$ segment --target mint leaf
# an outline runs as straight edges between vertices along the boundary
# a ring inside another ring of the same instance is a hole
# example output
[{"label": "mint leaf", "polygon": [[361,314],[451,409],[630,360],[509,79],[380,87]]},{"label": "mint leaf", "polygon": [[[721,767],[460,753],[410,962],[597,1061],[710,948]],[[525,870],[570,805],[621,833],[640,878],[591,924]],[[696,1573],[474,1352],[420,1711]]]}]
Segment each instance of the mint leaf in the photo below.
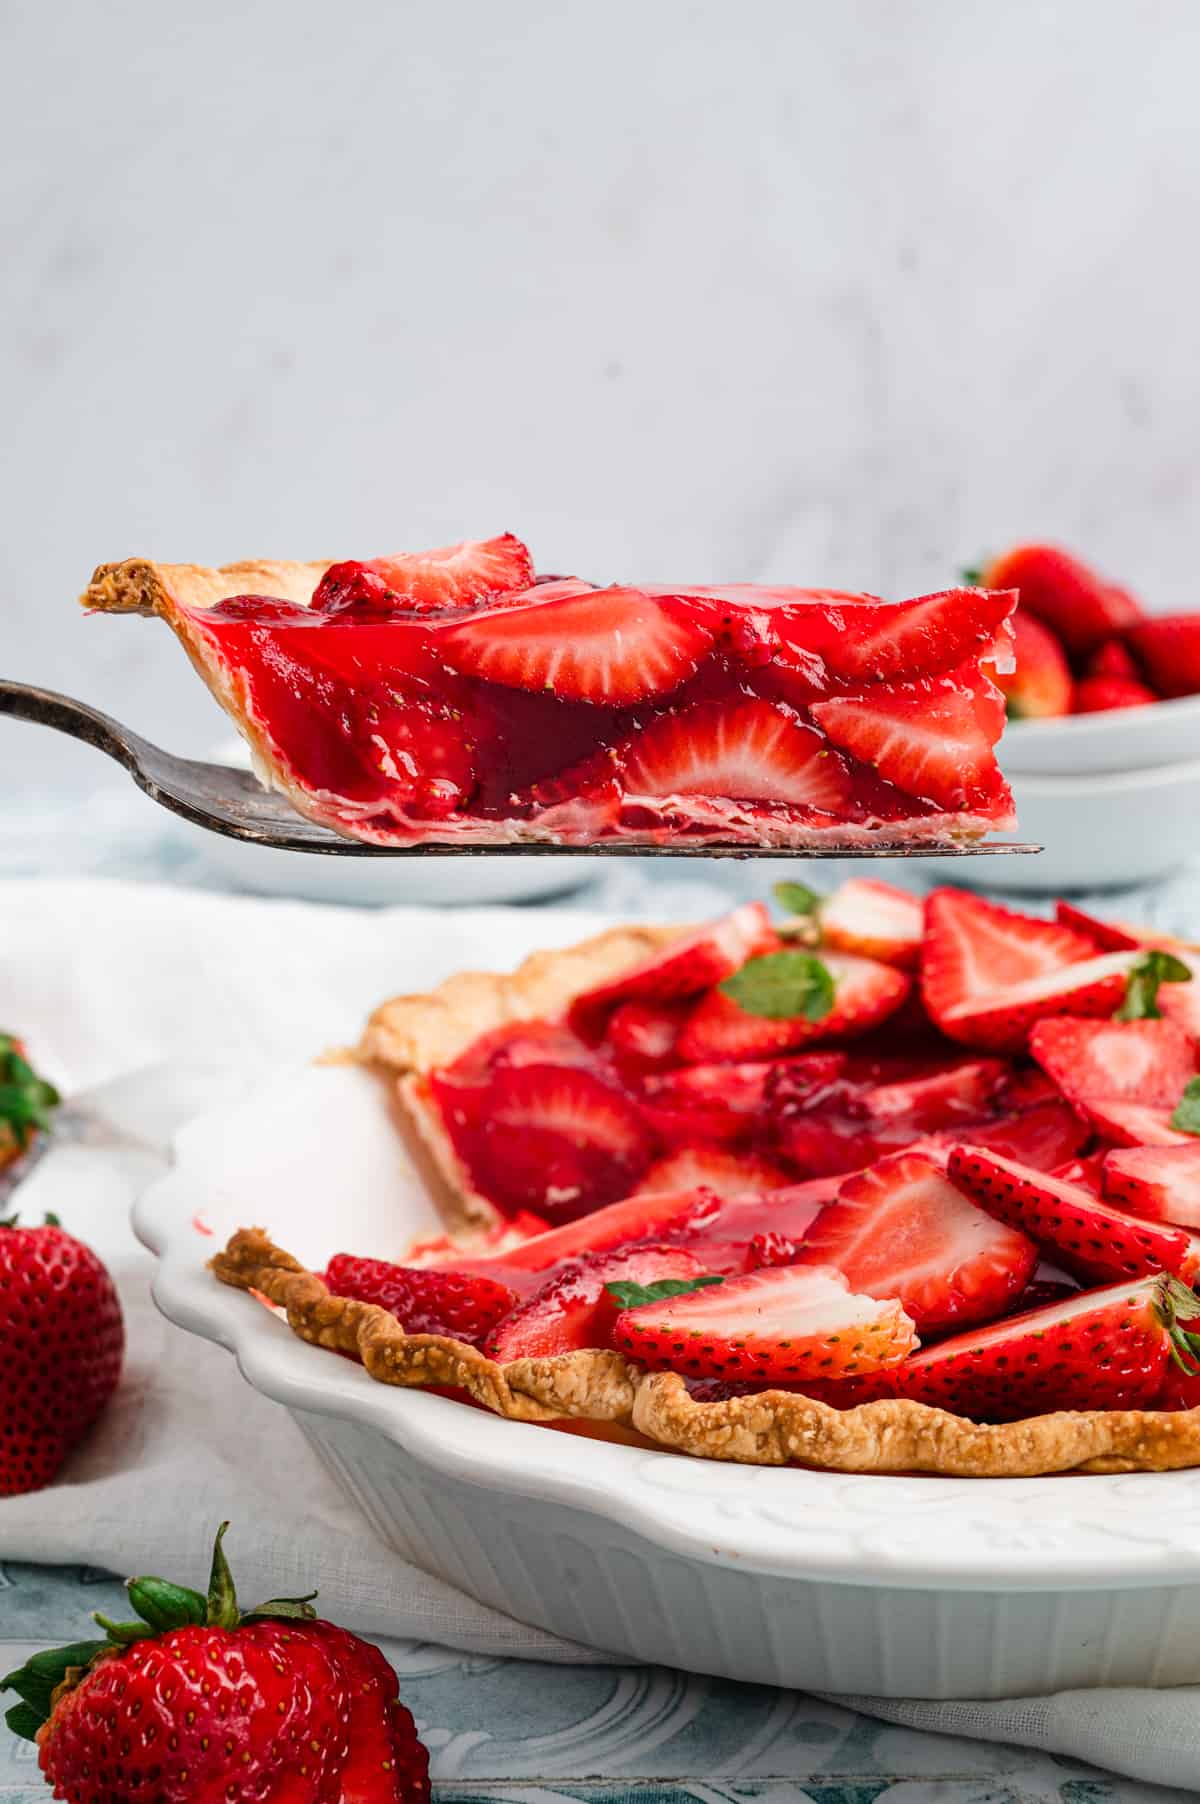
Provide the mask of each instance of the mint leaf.
[{"label": "mint leaf", "polygon": [[968,587],[977,587],[983,585],[984,572],[981,567],[963,567],[960,572],[961,581]]},{"label": "mint leaf", "polygon": [[811,953],[797,950],[785,950],[749,959],[738,971],[720,982],[719,989],[748,1014],[777,1020],[801,1018],[814,1023],[823,1020],[832,1010],[834,1002],[834,981],[826,966]]},{"label": "mint leaf", "polygon": [[817,913],[824,899],[822,895],[808,886],[798,882],[782,881],[773,885],[773,893],[779,904],[793,916],[810,917]]},{"label": "mint leaf", "polygon": [[716,1275],[705,1275],[694,1279],[663,1279],[646,1286],[630,1281],[613,1281],[606,1284],[605,1289],[625,1310],[656,1302],[722,1283],[723,1277]]},{"label": "mint leaf", "polygon": [[1114,1017],[1118,1021],[1161,1018],[1157,999],[1159,986],[1164,982],[1191,982],[1192,974],[1190,968],[1176,956],[1160,949],[1151,949],[1133,966],[1128,975],[1124,998]]},{"label": "mint leaf", "polygon": [[1200,1076],[1190,1080],[1184,1090],[1181,1098],[1170,1118],[1170,1125],[1178,1131],[1200,1136]]}]

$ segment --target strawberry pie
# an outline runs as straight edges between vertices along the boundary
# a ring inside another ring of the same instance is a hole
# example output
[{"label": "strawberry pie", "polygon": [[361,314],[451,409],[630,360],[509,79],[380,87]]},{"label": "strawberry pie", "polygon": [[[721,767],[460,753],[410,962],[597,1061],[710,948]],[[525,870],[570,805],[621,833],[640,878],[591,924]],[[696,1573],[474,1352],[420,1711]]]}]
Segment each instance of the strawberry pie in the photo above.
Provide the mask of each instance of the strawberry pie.
[{"label": "strawberry pie", "polygon": [[1011,668],[1012,591],[958,588],[904,602],[800,587],[597,585],[577,578],[539,577],[521,541],[508,536],[425,552],[338,563],[249,562],[217,570],[134,559],[98,568],[82,600],[93,611],[159,614],[174,630],[203,679],[250,744],[259,776],[314,822],[373,845],[550,843],[706,846],[948,845],[1016,825],[1009,791],[993,754],[1004,724],[1004,700],[988,673]]},{"label": "strawberry pie", "polygon": [[714,1459],[880,1472],[925,1471],[975,1476],[1170,1468],[1200,1464],[1200,1057],[1190,989],[1193,949],[1099,922],[1063,904],[1055,921],[1025,916],[956,890],[936,890],[923,904],[897,888],[856,878],[826,899],[798,884],[779,885],[780,913],[753,902],[702,928],[621,927],[569,949],[538,954],[511,974],[461,972],[428,993],[389,1000],[369,1020],[358,1057],[394,1089],[443,1208],[447,1232],[394,1260],[332,1248],[324,1272],[309,1272],[258,1228],[240,1231],[213,1263],[218,1278],[279,1305],[296,1334],[356,1358],[380,1383],[436,1386],[514,1420],[558,1425]]}]

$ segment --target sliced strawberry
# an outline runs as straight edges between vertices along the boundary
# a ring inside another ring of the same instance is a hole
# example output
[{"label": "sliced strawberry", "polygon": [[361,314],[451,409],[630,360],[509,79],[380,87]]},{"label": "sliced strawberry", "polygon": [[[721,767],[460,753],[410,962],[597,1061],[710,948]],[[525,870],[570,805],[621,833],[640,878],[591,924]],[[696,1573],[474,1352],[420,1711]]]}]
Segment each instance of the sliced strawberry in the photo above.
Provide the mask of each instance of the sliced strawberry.
[{"label": "sliced strawberry", "polygon": [[515,1305],[518,1297],[510,1287],[487,1276],[429,1267],[417,1268],[341,1253],[331,1258],[324,1278],[332,1294],[377,1305],[393,1313],[408,1334],[443,1335],[477,1346]]},{"label": "sliced strawberry", "polygon": [[445,1071],[456,1079],[480,1079],[503,1067],[531,1064],[580,1065],[594,1069],[598,1062],[591,1050],[563,1025],[541,1020],[505,1024],[479,1036]]},{"label": "sliced strawberry", "polygon": [[1140,620],[1125,633],[1125,640],[1153,687],[1163,696],[1174,697],[1200,692],[1200,613],[1158,616]]},{"label": "sliced strawberry", "polygon": [[570,1006],[570,1025],[590,1038],[599,1034],[607,1012],[621,1002],[632,1000],[662,1002],[700,993],[732,974],[754,953],[776,943],[765,906],[757,902],[744,904],[725,915],[669,943],[666,948],[633,965],[613,980],[580,994]]},{"label": "sliced strawberry", "polygon": [[1149,705],[1159,700],[1158,695],[1142,683],[1116,677],[1088,677],[1073,686],[1072,710],[1076,715]]},{"label": "sliced strawberry", "polygon": [[613,1343],[641,1365],[689,1375],[796,1383],[810,1376],[821,1380],[871,1372],[902,1359],[916,1343],[912,1322],[897,1303],[853,1295],[838,1272],[818,1267],[794,1266],[764,1269],[659,1303],[646,1304],[620,1313],[613,1331]]},{"label": "sliced strawberry", "polygon": [[1033,544],[1016,547],[987,566],[981,575],[987,585],[1018,589],[1021,608],[1038,616],[1057,634],[1072,655],[1082,655],[1139,619],[1142,609],[1126,591],[1108,582],[1072,555],[1051,546]]},{"label": "sliced strawberry", "polygon": [[911,988],[909,978],[882,962],[831,952],[820,959],[834,981],[834,1003],[829,1013],[816,1022],[801,1015],[780,1019],[749,1013],[720,989],[713,990],[699,1002],[685,1024],[678,1043],[678,1057],[687,1064],[766,1059],[802,1045],[862,1034],[899,1008]]},{"label": "sliced strawberry", "polygon": [[1164,1317],[1164,1280],[1144,1278],[1085,1293],[957,1335],[915,1355],[896,1372],[896,1388],[905,1396],[957,1414],[987,1421],[1007,1421],[1054,1411],[1152,1407],[1162,1387],[1170,1349],[1170,1333]]},{"label": "sliced strawberry", "polygon": [[676,1148],[701,1144],[725,1145],[748,1139],[765,1120],[765,1103],[768,1080],[775,1067],[769,1063],[695,1065],[648,1076],[643,1082],[640,1099],[645,1113],[664,1142]]},{"label": "sliced strawberry", "polygon": [[329,567],[313,596],[312,607],[320,612],[336,614],[388,613],[400,608],[410,612],[429,612],[459,607],[489,596],[525,589],[533,580],[533,565],[527,548],[510,533],[486,542],[466,542],[416,553],[379,558],[361,564],[345,563]]},{"label": "sliced strawberry", "polygon": [[533,590],[526,605],[494,611],[447,629],[439,638],[439,652],[455,670],[498,684],[607,707],[627,705],[669,692],[694,673],[713,642],[710,634],[687,614],[636,589],[615,587],[562,597]]},{"label": "sliced strawberry", "polygon": [[847,597],[831,608],[789,611],[776,620],[780,661],[786,665],[816,652],[833,675],[842,681],[877,683],[937,675],[953,669],[992,645],[1017,602],[1014,592],[962,587],[894,603],[863,597]]},{"label": "sliced strawberry", "polygon": [[[1091,1137],[1090,1127],[1069,1104],[1060,1100],[1039,1104],[994,1122],[971,1125],[970,1136],[973,1143],[988,1148],[1039,1170],[1054,1171],[1075,1157]],[[936,1137],[944,1143],[948,1141],[950,1129]]]},{"label": "sliced strawberry", "polygon": [[620,1067],[627,1075],[661,1070],[673,1062],[675,1046],[682,1023],[688,1011],[687,1002],[672,1003],[631,1000],[618,1004],[607,1022],[604,1037]]},{"label": "sliced strawberry", "polygon": [[1186,1034],[1169,1019],[1099,1022],[1051,1018],[1038,1023],[1029,1039],[1034,1058],[1076,1106],[1091,1111],[1093,1105],[1115,1103],[1173,1109],[1196,1070],[1196,1050]]},{"label": "sliced strawberry", "polygon": [[769,1159],[749,1152],[736,1154],[714,1146],[692,1145],[658,1160],[643,1173],[636,1194],[652,1195],[665,1191],[680,1191],[701,1187],[722,1198],[756,1195],[794,1184],[793,1178]]},{"label": "sliced strawberry", "polygon": [[1190,1372],[1182,1369],[1172,1361],[1167,1364],[1162,1388],[1155,1401],[1154,1408],[1166,1411],[1190,1410],[1200,1406],[1200,1372]]},{"label": "sliced strawberry", "polygon": [[804,1174],[813,1176],[853,1171],[888,1153],[900,1150],[935,1130],[952,1128],[959,1136],[965,1126],[992,1116],[994,1100],[1008,1070],[1002,1061],[961,1059],[934,1062],[887,1084],[858,1081],[845,1070],[821,1087],[795,1080],[785,1065],[770,1082],[768,1107],[771,1136],[782,1157]]},{"label": "sliced strawberry", "polygon": [[996,1223],[950,1180],[940,1162],[924,1153],[906,1152],[886,1159],[844,1182],[836,1200],[820,1212],[804,1240],[800,1258],[807,1264],[835,1266],[854,1288],[876,1296],[898,1298],[922,1336],[965,1323],[994,1319],[1025,1288],[1037,1263],[1037,1249],[1024,1233]]},{"label": "sliced strawberry", "polygon": [[1119,924],[1102,920],[1085,912],[1067,901],[1059,900],[1055,906],[1055,918],[1058,924],[1090,939],[1098,950],[1105,951],[1129,950],[1140,947],[1143,943],[1137,936]]},{"label": "sliced strawberry", "polygon": [[876,879],[848,879],[819,906],[821,942],[835,950],[870,957],[906,970],[914,969],[919,959],[924,929],[922,900],[910,892]]},{"label": "sliced strawberry", "polygon": [[921,980],[924,1003],[944,1033],[965,1043],[998,1050],[1020,1050],[1034,1022],[1047,1015],[1110,1015],[1123,998],[1127,973],[1139,955],[1133,951],[1097,956],[1092,941],[1059,925],[1024,916],[961,891],[940,888],[927,897]]},{"label": "sliced strawberry", "polygon": [[1104,1159],[1102,1180],[1104,1193],[1113,1202],[1142,1218],[1171,1223],[1177,1226],[1200,1230],[1200,1144],[1193,1139],[1189,1145],[1123,1147],[1109,1152]]},{"label": "sliced strawberry", "polygon": [[616,753],[629,797],[657,799],[697,795],[800,806],[833,814],[843,813],[850,796],[850,781],[844,762],[822,736],[803,723],[793,709],[756,697],[733,704],[702,701],[652,721]]},{"label": "sliced strawberry", "polygon": [[1060,642],[1052,631],[1030,612],[1020,611],[1013,618],[1013,646],[1015,665],[1011,672],[994,671],[992,678],[1005,697],[1007,712],[1011,719],[1052,718],[1071,712],[1073,685],[1070,668]]},{"label": "sliced strawberry", "polygon": [[553,1221],[565,1221],[629,1193],[651,1161],[655,1144],[651,1130],[635,1104],[613,1084],[581,1067],[532,1064],[499,1068],[486,1084],[459,1088],[434,1080],[446,1127],[480,1191],[508,1212],[526,1208]]},{"label": "sliced strawberry", "polygon": [[697,1257],[681,1247],[644,1245],[613,1252],[586,1254],[556,1270],[522,1305],[498,1323],[483,1345],[487,1356],[502,1364],[521,1358],[545,1358],[580,1349],[606,1347],[619,1309],[604,1287],[615,1280],[645,1285],[668,1279],[689,1281],[704,1275],[705,1268]]},{"label": "sliced strawberry", "polygon": [[1023,1231],[1052,1252],[1055,1262],[1085,1283],[1106,1283],[1163,1271],[1190,1279],[1200,1270],[1200,1241],[1183,1230],[1163,1227],[1141,1220],[1101,1200],[1088,1190],[967,1143],[952,1150],[948,1167],[952,1179],[1002,1222]]},{"label": "sliced strawberry", "polygon": [[976,693],[949,675],[813,703],[810,712],[829,739],[907,794],[930,801],[941,808],[959,810],[990,803],[1005,788],[992,750],[1003,729],[1003,705],[999,694],[988,686]]},{"label": "sliced strawberry", "polygon": [[1167,1147],[1192,1145],[1192,1137],[1171,1127],[1172,1108],[1138,1103],[1128,1103],[1095,1098],[1090,1098],[1080,1104],[1096,1131],[1115,1146],[1150,1146]]}]

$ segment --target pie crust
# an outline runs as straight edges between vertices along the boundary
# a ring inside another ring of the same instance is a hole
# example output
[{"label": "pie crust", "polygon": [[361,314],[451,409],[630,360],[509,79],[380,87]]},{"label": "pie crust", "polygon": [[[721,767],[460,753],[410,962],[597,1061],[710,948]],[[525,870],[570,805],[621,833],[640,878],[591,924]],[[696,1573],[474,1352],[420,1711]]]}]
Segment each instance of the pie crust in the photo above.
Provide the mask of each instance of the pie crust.
[{"label": "pie crust", "polygon": [[512,973],[465,972],[454,975],[428,992],[395,997],[381,1004],[370,1017],[354,1056],[395,1082],[405,1140],[431,1188],[450,1233],[469,1235],[501,1226],[505,1218],[476,1189],[444,1131],[426,1079],[430,1071],[451,1063],[482,1034],[511,1022],[561,1018],[576,997],[611,980],[691,930],[686,926],[618,926],[567,948],[533,953]]},{"label": "pie crust", "polygon": [[648,1373],[617,1352],[597,1349],[498,1365],[470,1346],[445,1336],[407,1335],[395,1316],[380,1306],[333,1296],[324,1281],[272,1243],[262,1229],[240,1229],[211,1263],[216,1277],[227,1286],[254,1292],[285,1312],[290,1329],[304,1342],[359,1357],[372,1380],[407,1388],[435,1385],[463,1389],[474,1402],[510,1420],[546,1423],[567,1418],[634,1429],[661,1447],[711,1460],[767,1466],[791,1465],[850,1473],[927,1474],[975,1478],[1170,1470],[1200,1465],[1200,1408],[1179,1412],[1128,1410],[1052,1413],[1000,1425],[984,1425],[912,1400],[883,1400],[842,1411],[795,1393],[772,1390],[719,1402],[694,1402],[677,1373]]}]

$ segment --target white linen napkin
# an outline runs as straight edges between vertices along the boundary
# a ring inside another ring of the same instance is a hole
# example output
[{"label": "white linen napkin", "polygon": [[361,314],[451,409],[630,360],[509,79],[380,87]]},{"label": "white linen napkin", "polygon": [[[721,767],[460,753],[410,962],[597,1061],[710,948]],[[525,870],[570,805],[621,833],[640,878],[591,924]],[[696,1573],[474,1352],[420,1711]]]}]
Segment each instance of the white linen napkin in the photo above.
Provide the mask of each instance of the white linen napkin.
[{"label": "white linen napkin", "polygon": [[[32,1218],[51,1208],[106,1258],[118,1281],[129,1329],[128,1363],[119,1397],[55,1486],[32,1497],[0,1500],[0,1559],[90,1564],[117,1572],[158,1571],[189,1581],[205,1571],[215,1523],[231,1517],[230,1550],[245,1597],[303,1592],[318,1585],[326,1613],[374,1638],[402,1636],[479,1653],[558,1662],[595,1663],[612,1659],[505,1617],[408,1564],[381,1544],[312,1453],[285,1411],[247,1387],[226,1353],[164,1323],[148,1299],[151,1262],[128,1230],[128,1209],[138,1190],[165,1168],[169,1138],[188,1116],[245,1093],[276,1058],[352,1039],[366,1009],[391,990],[421,987],[465,963],[507,965],[539,944],[569,942],[598,923],[573,911],[359,911],[246,900],[96,881],[13,882],[0,887],[0,1025],[24,1032],[36,1063],[73,1095],[61,1136],[20,1187],[19,1206]],[[1168,1690],[1110,1689],[993,1703],[839,1698],[839,1703],[908,1727],[1021,1745],[1071,1756],[1148,1782],[1200,1789],[1200,1686]]]}]

